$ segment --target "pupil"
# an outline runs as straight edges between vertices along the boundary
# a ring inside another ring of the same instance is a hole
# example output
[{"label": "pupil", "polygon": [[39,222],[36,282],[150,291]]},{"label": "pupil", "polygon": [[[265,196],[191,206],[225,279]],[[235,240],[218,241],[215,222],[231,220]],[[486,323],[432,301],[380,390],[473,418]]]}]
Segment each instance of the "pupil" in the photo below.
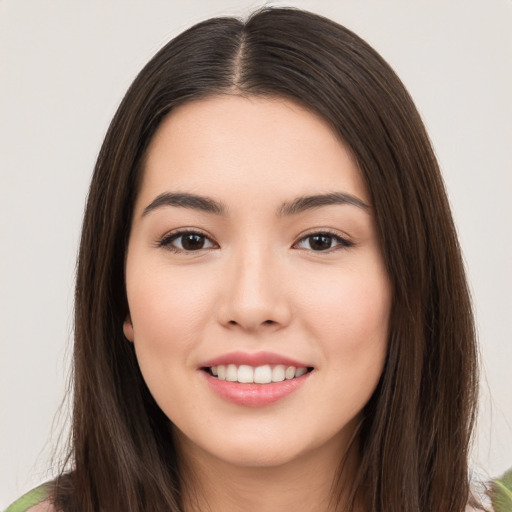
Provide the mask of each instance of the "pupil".
[{"label": "pupil", "polygon": [[313,250],[323,250],[328,249],[331,247],[332,237],[328,235],[316,235],[312,236],[310,241],[310,245]]},{"label": "pupil", "polygon": [[194,234],[184,235],[182,242],[183,249],[190,250],[197,250],[202,248],[204,244],[204,238],[202,235]]}]

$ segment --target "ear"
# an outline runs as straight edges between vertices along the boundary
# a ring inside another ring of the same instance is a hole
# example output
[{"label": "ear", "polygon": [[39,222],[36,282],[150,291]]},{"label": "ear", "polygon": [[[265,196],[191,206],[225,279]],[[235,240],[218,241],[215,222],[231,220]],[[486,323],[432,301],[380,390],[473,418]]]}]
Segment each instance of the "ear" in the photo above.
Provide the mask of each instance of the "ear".
[{"label": "ear", "polygon": [[128,314],[124,322],[123,323],[123,332],[128,341],[133,342],[134,340],[134,333],[133,326],[130,315]]}]

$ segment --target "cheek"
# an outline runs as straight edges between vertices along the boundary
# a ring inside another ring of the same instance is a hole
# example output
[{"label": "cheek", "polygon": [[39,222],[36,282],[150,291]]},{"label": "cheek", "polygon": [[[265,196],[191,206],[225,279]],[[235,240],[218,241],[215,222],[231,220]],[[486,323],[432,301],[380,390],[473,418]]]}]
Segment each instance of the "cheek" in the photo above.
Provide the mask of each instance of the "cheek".
[{"label": "cheek", "polygon": [[190,406],[189,395],[197,384],[192,378],[195,373],[188,371],[193,367],[192,356],[204,337],[207,322],[211,319],[212,300],[212,289],[207,290],[208,281],[195,279],[188,270],[171,271],[163,265],[137,265],[131,273],[127,272],[127,292],[134,337],[134,344],[137,360],[144,379],[156,402],[169,418],[174,418]]},{"label": "cheek", "polygon": [[131,318],[134,329],[135,344],[141,366],[145,358],[152,357],[161,364],[168,364],[167,358],[163,357],[189,349],[198,341],[198,333],[202,332],[211,315],[212,295],[206,288],[207,282],[195,279],[188,270],[171,272],[168,268],[146,268],[142,271],[132,272],[127,280],[127,292]]},{"label": "cheek", "polygon": [[355,267],[324,280],[322,287],[310,284],[304,308],[309,330],[314,331],[314,337],[322,341],[322,346],[327,362],[343,366],[348,371],[364,375],[365,371],[380,372],[386,355],[389,323],[389,316],[391,301],[391,288],[386,274],[379,264]]}]

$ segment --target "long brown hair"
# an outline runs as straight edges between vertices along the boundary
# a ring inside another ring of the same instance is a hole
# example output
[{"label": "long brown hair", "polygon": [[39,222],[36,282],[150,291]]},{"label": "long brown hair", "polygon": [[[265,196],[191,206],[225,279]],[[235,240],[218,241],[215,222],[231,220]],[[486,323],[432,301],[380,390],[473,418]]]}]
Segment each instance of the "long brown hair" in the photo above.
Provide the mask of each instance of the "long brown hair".
[{"label": "long brown hair", "polygon": [[386,62],[365,42],[345,28],[321,16],[290,8],[270,8],[255,12],[246,22],[232,18],[215,18],[192,27],[162,48],[137,76],[114,116],[98,158],[87,202],[79,256],[75,303],[74,395],[71,461],[74,469],[55,480],[54,503],[64,511],[181,511],[179,465],[167,418],[153,400],[141,376],[132,345],[123,338],[122,324],[128,311],[124,278],[124,260],[134,203],[148,145],[164,117],[179,104],[209,95],[228,94],[282,96],[298,101],[327,120],[353,153],[371,194],[383,254],[394,292],[386,364],[376,391],[364,409],[359,441],[361,459],[352,495],[364,495],[369,511],[462,512],[468,497],[468,449],[475,413],[477,374],[473,316],[458,243],[441,176],[425,128],[405,88]]}]

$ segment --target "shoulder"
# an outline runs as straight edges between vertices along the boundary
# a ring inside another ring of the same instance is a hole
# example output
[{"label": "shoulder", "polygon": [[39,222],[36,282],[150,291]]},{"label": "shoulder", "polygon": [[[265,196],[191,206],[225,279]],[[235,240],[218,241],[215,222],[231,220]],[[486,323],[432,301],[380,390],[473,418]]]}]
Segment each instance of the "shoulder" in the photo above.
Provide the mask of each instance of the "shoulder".
[{"label": "shoulder", "polygon": [[50,502],[49,500],[44,500],[44,501],[37,504],[29,508],[26,512],[56,512],[54,507]]},{"label": "shoulder", "polygon": [[55,509],[49,499],[49,488],[47,484],[37,487],[21,497],[7,508],[4,512],[55,512]]}]

